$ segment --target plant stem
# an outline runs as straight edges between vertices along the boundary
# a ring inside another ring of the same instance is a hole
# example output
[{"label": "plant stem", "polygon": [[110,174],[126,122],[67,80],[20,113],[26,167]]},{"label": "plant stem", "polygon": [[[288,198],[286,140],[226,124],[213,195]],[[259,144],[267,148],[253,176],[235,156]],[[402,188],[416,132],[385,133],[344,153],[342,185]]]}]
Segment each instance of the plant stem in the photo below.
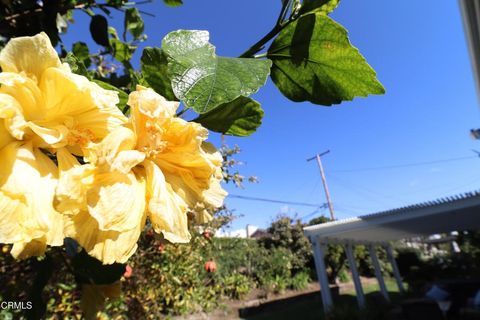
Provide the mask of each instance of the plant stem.
[{"label": "plant stem", "polygon": [[288,0],[283,3],[279,16],[275,25],[271,31],[269,32],[252,46],[238,57],[243,58],[252,58],[258,52],[264,48],[265,44],[273,38],[285,27],[284,20],[289,7],[290,7],[292,0]]},{"label": "plant stem", "polygon": [[275,27],[262,38],[246,51],[239,56],[241,58],[249,58],[253,57],[256,53],[263,49],[265,44],[278,34],[282,29],[283,27],[279,25],[276,25]]},{"label": "plant stem", "polygon": [[188,107],[184,107],[183,109],[176,114],[176,117],[181,117],[185,112],[189,110],[189,109]]}]

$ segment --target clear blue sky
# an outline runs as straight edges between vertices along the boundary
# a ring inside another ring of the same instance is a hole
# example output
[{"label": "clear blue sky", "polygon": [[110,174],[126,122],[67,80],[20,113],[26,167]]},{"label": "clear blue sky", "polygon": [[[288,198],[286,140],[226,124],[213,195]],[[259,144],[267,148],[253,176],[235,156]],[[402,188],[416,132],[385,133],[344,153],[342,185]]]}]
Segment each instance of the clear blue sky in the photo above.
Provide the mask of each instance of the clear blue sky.
[{"label": "clear blue sky", "polygon": [[[270,80],[255,96],[265,110],[263,125],[255,134],[247,138],[226,137],[228,145],[238,144],[243,151],[238,158],[246,163],[240,168],[242,174],[259,176],[260,184],[246,184],[243,190],[227,186],[228,191],[233,194],[301,202],[323,203],[325,199],[316,163],[304,160],[328,148],[332,152],[324,157],[324,165],[337,217],[342,218],[375,212],[480,188],[480,158],[399,168],[349,172],[342,171],[474,156],[472,149],[480,149],[480,142],[469,138],[469,129],[480,127],[480,113],[458,5],[456,1],[394,1],[366,0],[362,1],[344,0],[332,17],[348,28],[351,41],[363,54],[378,73],[378,77],[386,88],[386,95],[360,98],[330,108],[304,103],[292,103],[280,94]],[[156,18],[144,17],[149,38],[144,45],[157,46],[168,32],[178,29],[202,29],[210,31],[212,43],[216,45],[218,55],[237,56],[268,31],[274,24],[280,4],[278,0],[245,0],[238,2],[219,0],[185,0],[185,5],[179,8],[168,8],[157,0],[154,4],[144,5],[141,9],[155,14]],[[228,198],[225,202],[239,214],[244,215],[233,223],[232,229],[243,228],[247,223],[266,227],[279,212],[302,217],[312,212],[313,208],[257,202]],[[78,12],[75,23],[65,38],[67,46],[76,41],[89,40],[87,15]],[[122,31],[122,20],[116,16],[113,23]],[[212,140],[218,145],[219,137],[212,134]],[[134,59],[139,60],[140,51]]]}]

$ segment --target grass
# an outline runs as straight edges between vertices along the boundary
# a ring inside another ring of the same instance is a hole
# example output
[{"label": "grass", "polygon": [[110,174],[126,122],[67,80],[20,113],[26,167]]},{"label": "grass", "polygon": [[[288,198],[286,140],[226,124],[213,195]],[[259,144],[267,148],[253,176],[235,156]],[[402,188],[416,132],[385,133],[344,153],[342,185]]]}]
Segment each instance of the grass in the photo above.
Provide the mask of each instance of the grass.
[{"label": "grass", "polygon": [[[366,298],[367,304],[367,308],[361,312],[359,311],[356,299],[356,294],[354,290],[347,291],[334,299],[334,308],[332,311],[332,315],[328,320],[347,319],[367,319],[371,320],[378,319],[385,319],[389,309],[380,296],[378,283],[373,283],[363,284],[363,288]],[[266,320],[273,319],[278,320],[297,319],[314,320],[325,319],[320,294],[317,293],[307,296],[303,299],[292,301],[285,300],[281,305],[277,305],[273,308],[268,308],[263,311],[253,315],[245,317],[242,319],[253,320]],[[394,279],[385,279],[386,286],[391,298],[394,302],[400,300],[401,296],[397,287]]]}]

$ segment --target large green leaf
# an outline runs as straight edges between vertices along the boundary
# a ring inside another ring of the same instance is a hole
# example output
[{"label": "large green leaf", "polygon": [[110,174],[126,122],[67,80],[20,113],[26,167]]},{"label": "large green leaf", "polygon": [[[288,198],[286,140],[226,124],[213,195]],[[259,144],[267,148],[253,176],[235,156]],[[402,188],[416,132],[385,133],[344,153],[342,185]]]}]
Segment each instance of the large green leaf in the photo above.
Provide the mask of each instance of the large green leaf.
[{"label": "large green leaf", "polygon": [[135,39],[139,39],[144,31],[144,22],[137,8],[129,8],[125,11],[124,26],[125,30],[127,30],[131,33],[134,38]]},{"label": "large green leaf", "polygon": [[208,42],[209,36],[208,31],[199,31],[179,30],[168,34],[163,40],[162,48],[169,58],[168,68],[173,90],[176,97],[183,101],[186,106],[192,108],[199,113],[205,113],[223,104],[234,100],[240,96],[248,96],[256,91],[265,84],[272,63],[268,60],[264,60],[240,58],[228,58],[215,55],[215,47]]},{"label": "large green leaf", "polygon": [[202,114],[197,118],[192,120],[201,124],[208,129],[213,131],[235,136],[248,136],[255,132],[256,130],[261,124],[264,113],[259,103],[253,99],[242,96],[233,101],[225,104],[209,112]]},{"label": "large green leaf", "polygon": [[366,96],[370,94],[383,94],[385,90],[381,83],[376,78],[376,74],[356,48],[351,45],[348,38],[347,31],[340,25],[322,13],[313,13],[302,16],[285,28],[273,42],[268,51],[268,56],[273,62],[271,77],[275,84],[286,97],[294,101],[309,101],[316,104],[327,105],[337,104],[345,100],[351,100],[357,96]]},{"label": "large green leaf", "polygon": [[300,14],[302,14],[313,11],[324,14],[328,14],[332,12],[338,5],[340,1],[341,0],[304,0],[301,7],[300,12]]},{"label": "large green leaf", "polygon": [[150,87],[163,96],[168,100],[177,100],[173,92],[170,79],[168,75],[168,64],[167,57],[160,48],[154,48],[148,47],[143,50],[141,61],[141,67],[142,73],[146,81]]}]

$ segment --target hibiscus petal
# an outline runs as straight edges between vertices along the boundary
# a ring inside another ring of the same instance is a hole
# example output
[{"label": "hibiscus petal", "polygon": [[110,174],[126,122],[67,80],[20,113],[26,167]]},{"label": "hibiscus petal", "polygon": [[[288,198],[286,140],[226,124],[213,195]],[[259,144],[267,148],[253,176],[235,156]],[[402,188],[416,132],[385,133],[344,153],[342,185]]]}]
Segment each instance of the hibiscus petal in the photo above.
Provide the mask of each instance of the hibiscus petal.
[{"label": "hibiscus petal", "polygon": [[56,148],[65,146],[67,143],[62,141],[67,137],[69,132],[68,128],[63,125],[51,125],[50,127],[46,126],[37,125],[36,123],[32,122],[28,122],[27,125],[28,127],[48,144]]},{"label": "hibiscus petal", "polygon": [[46,242],[47,242],[45,238],[39,238],[41,239],[36,239],[29,242],[18,242],[14,244],[10,252],[12,256],[16,259],[25,259],[34,256],[39,256],[43,255],[46,249]]},{"label": "hibiscus petal", "polygon": [[1,118],[0,120],[0,149],[2,148],[9,143],[13,141],[13,137],[10,134],[5,127],[4,122]]},{"label": "hibiscus petal", "polygon": [[170,118],[174,117],[177,109],[179,105],[179,101],[168,101],[162,96],[158,94],[152,89],[137,85],[136,91],[132,92],[129,96],[128,105],[135,109],[136,115],[140,115],[140,114],[149,118],[156,119]]},{"label": "hibiscus petal", "polygon": [[31,37],[20,37],[11,39],[0,53],[0,66],[3,72],[12,72],[19,73],[23,71],[28,75],[32,75],[37,79],[39,79],[44,70],[50,67],[59,67],[61,63],[55,50],[52,46],[48,36],[43,32]]},{"label": "hibiscus petal", "polygon": [[59,211],[65,214],[77,214],[83,210],[87,210],[86,199],[86,191],[92,184],[94,180],[94,174],[95,168],[91,165],[85,165],[81,166],[76,158],[65,148],[62,148],[57,151],[57,156],[60,178],[56,189],[55,208]]},{"label": "hibiscus petal", "polygon": [[129,195],[138,199],[135,201],[141,204],[135,211],[129,211],[125,213],[134,226],[132,229],[120,232],[116,231],[105,231],[100,229],[97,219],[91,216],[86,210],[76,215],[65,216],[65,235],[73,238],[92,256],[100,260],[105,264],[120,263],[125,263],[128,259],[135,251],[137,247],[137,241],[144,226],[146,217],[145,210],[145,182],[141,179],[137,179],[136,188],[138,189]]},{"label": "hibiscus petal", "polygon": [[[113,165],[118,154],[120,152],[124,150],[133,150],[136,141],[134,133],[130,129],[123,127],[117,127],[99,143],[94,145],[89,146],[86,151],[86,156],[90,162],[94,163],[99,166],[105,165],[109,167]],[[105,170],[110,172],[110,169]]]},{"label": "hibiscus petal", "polygon": [[44,96],[46,113],[45,114],[45,119],[67,119],[71,128],[78,131],[76,134],[87,134],[93,140],[101,140],[111,131],[115,128],[125,123],[128,120],[116,106],[119,100],[117,92],[110,90],[106,90],[91,82],[85,77],[68,72],[59,68],[50,68],[44,72],[40,84],[40,89]]},{"label": "hibiscus petal", "polygon": [[98,222],[99,229],[103,231],[113,231],[122,232],[137,228],[138,221],[131,216],[137,216],[140,211],[144,210],[145,204],[145,191],[137,180],[135,174],[131,172],[127,174],[113,173],[96,173],[93,185],[87,190],[87,204],[90,215]]},{"label": "hibiscus petal", "polygon": [[[22,241],[24,237],[21,222],[26,220],[27,214],[27,208],[25,204],[18,199],[11,198],[6,194],[0,191],[0,243],[12,243]],[[42,233],[38,234],[41,235]]]},{"label": "hibiscus petal", "polygon": [[[15,139],[22,140],[25,134],[26,122],[24,117],[22,108],[18,101],[11,96],[6,94],[0,93],[0,117],[2,119],[4,119],[4,127]],[[4,89],[0,87],[0,92]]]},{"label": "hibiscus petal", "polygon": [[[38,253],[38,248],[42,248],[47,245],[61,245],[63,241],[63,231],[62,219],[59,213],[55,211],[52,205],[55,187],[57,183],[57,169],[54,163],[38,149],[32,148],[31,144],[23,144],[19,142],[12,142],[0,150],[0,193],[0,202],[1,212],[0,229],[4,238],[1,242],[18,244],[12,254],[19,256],[29,256],[31,251]],[[29,245],[31,241],[42,242],[41,246],[36,243]],[[18,231],[17,235],[10,234],[13,230]],[[22,250],[27,250],[23,254]]]},{"label": "hibiscus petal", "polygon": [[157,233],[161,233],[168,241],[172,242],[185,243],[189,241],[191,237],[188,230],[187,206],[181,197],[177,195],[169,184],[165,181],[165,177],[159,167],[151,161],[145,161],[144,166],[146,171],[148,206],[148,213],[154,229]]}]

